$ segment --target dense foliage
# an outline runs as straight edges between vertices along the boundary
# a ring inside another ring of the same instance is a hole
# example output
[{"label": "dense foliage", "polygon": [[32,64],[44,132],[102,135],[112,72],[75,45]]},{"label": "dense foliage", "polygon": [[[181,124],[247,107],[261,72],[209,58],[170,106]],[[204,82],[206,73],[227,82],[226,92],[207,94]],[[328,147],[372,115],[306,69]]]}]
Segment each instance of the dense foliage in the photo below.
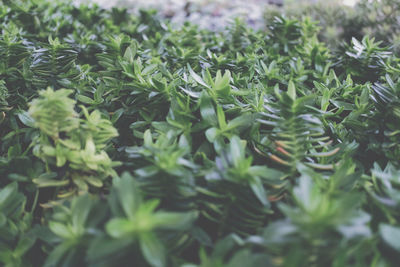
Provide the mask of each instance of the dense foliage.
[{"label": "dense foliage", "polygon": [[365,35],[372,37],[379,41],[382,41],[385,46],[391,46],[393,50],[398,56],[400,52],[400,22],[399,18],[400,14],[400,0],[359,0],[354,7],[345,6],[338,1],[332,0],[317,1],[316,3],[293,1],[281,8],[277,8],[273,6],[268,7],[264,15],[267,24],[271,21],[274,16],[283,14],[290,18],[295,18],[299,19],[306,15],[319,22],[319,26],[323,29],[319,33],[319,38],[323,40],[332,48],[336,48],[345,42],[349,42],[353,37],[360,39]]},{"label": "dense foliage", "polygon": [[341,53],[334,54],[317,39],[318,28],[314,22],[275,18],[267,33],[253,31],[237,20],[225,32],[211,33],[189,24],[175,30],[156,18],[151,11],[143,11],[136,17],[121,9],[104,10],[96,6],[75,6],[55,1],[32,0],[24,1],[13,0],[0,3],[0,178],[0,262],[5,266],[172,266],[192,267],[247,266],[396,266],[400,259],[400,60],[373,38],[353,39]]}]

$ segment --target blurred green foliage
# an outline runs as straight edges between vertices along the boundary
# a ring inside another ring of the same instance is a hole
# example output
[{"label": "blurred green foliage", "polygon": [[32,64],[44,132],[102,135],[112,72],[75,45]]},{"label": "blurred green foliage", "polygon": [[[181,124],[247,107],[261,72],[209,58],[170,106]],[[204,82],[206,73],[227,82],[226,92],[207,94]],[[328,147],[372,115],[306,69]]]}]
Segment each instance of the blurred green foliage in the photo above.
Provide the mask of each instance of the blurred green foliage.
[{"label": "blurred green foliage", "polygon": [[268,25],[274,16],[284,14],[289,17],[300,19],[305,16],[311,17],[314,21],[318,21],[321,28],[319,35],[320,39],[327,43],[327,45],[334,49],[344,43],[349,43],[353,37],[360,39],[366,35],[373,37],[378,41],[382,41],[384,46],[390,46],[394,52],[398,55],[400,51],[400,41],[399,37],[400,29],[400,24],[399,20],[400,12],[400,2],[396,0],[360,0],[353,6],[348,6],[344,5],[339,1],[318,1],[313,3],[305,1],[285,2],[284,7],[278,8],[271,6],[265,11],[264,17]]}]

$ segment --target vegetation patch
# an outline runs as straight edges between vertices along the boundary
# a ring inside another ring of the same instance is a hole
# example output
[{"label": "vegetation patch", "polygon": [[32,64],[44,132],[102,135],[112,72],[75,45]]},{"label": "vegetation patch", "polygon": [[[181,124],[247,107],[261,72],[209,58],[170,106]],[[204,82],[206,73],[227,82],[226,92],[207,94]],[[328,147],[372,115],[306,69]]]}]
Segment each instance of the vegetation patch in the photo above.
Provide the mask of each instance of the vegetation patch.
[{"label": "vegetation patch", "polygon": [[63,1],[15,0],[0,3],[0,224],[0,262],[5,266],[178,266],[186,267],[255,266],[398,266],[400,246],[400,64],[392,49],[371,38],[354,38],[340,50],[332,52],[318,37],[319,31],[316,23],[308,19],[299,20],[275,17],[267,31],[254,31],[238,20],[222,32],[201,31],[196,25],[186,24],[181,29],[173,29],[166,23],[157,19],[152,11],[141,11],[139,16],[132,16],[124,9],[104,10],[95,5],[67,6]]}]

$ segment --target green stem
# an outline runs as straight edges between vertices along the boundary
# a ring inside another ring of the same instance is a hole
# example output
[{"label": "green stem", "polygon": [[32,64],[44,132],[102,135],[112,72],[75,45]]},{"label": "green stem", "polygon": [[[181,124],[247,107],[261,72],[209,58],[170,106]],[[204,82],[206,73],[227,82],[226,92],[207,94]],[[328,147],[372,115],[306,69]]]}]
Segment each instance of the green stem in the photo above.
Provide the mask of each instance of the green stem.
[{"label": "green stem", "polygon": [[35,193],[34,201],[32,206],[31,209],[30,213],[33,214],[34,211],[37,205],[39,194],[39,190],[37,189]]}]

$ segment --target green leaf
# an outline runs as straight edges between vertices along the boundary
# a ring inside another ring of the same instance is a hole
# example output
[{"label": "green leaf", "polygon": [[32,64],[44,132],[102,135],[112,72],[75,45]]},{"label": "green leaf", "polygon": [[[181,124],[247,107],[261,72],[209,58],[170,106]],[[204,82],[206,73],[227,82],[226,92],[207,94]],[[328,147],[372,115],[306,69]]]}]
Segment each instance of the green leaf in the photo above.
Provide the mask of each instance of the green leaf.
[{"label": "green leaf", "polygon": [[204,93],[201,95],[200,102],[200,113],[202,117],[209,125],[213,126],[217,126],[218,124],[218,120],[216,112],[213,105],[213,101],[211,97]]},{"label": "green leaf", "polygon": [[220,129],[222,129],[223,130],[226,126],[227,125],[225,119],[225,114],[222,107],[218,105],[217,106],[217,113],[218,121]]},{"label": "green leaf", "polygon": [[379,232],[383,240],[390,246],[394,249],[400,252],[400,227],[396,227],[388,224],[382,223],[379,226]]},{"label": "green leaf", "polygon": [[181,231],[187,229],[195,219],[197,217],[197,213],[195,212],[178,213],[174,212],[165,212],[159,211],[154,214],[152,220],[156,227],[164,229],[168,229],[179,230]]},{"label": "green leaf", "polygon": [[126,237],[133,233],[134,229],[133,223],[129,220],[124,218],[115,218],[107,222],[107,223],[105,228],[108,235],[109,235],[114,238],[121,238]]},{"label": "green leaf", "polygon": [[256,177],[253,177],[252,181],[250,182],[250,186],[252,190],[261,203],[265,206],[269,206],[269,202],[268,201],[266,192],[260,178]]},{"label": "green leaf", "polygon": [[137,46],[135,42],[133,42],[130,46],[126,48],[124,55],[124,57],[129,63],[133,63],[134,62],[134,58],[137,52]]},{"label": "green leaf", "polygon": [[69,239],[74,238],[74,233],[72,233],[68,227],[63,224],[59,222],[54,221],[50,221],[49,224],[49,229],[55,234],[65,239]]},{"label": "green leaf", "polygon": [[77,100],[83,103],[87,104],[91,105],[89,104],[94,104],[95,102],[94,100],[86,96],[82,95],[78,95],[77,98]]},{"label": "green leaf", "polygon": [[[59,263],[63,261],[64,257],[68,252],[71,248],[71,244],[66,242],[63,242],[54,248],[46,259],[45,262],[44,267],[50,267],[57,266],[61,265]],[[68,263],[64,261],[63,264],[68,264]]]},{"label": "green leaf", "polygon": [[210,143],[213,143],[218,136],[219,134],[219,130],[216,128],[213,127],[211,128],[207,130],[206,130],[205,134],[207,139]]},{"label": "green leaf", "polygon": [[238,117],[237,117],[230,121],[229,122],[226,127],[225,130],[230,130],[234,129],[238,127],[244,127],[249,125],[253,123],[254,119],[253,119],[252,115],[248,114],[244,114]]},{"label": "green leaf", "polygon": [[31,117],[29,113],[25,111],[21,111],[21,112],[17,114],[19,119],[20,119],[23,124],[29,127],[35,128],[35,120]]},{"label": "green leaf", "polygon": [[294,84],[292,80],[290,80],[288,86],[288,93],[289,97],[293,100],[296,100],[296,89]]},{"label": "green leaf", "polygon": [[12,198],[14,194],[16,194],[18,191],[18,184],[15,182],[13,182],[4,187],[0,192],[0,207],[2,206]]},{"label": "green leaf", "polygon": [[245,154],[245,143],[242,142],[239,137],[235,136],[233,136],[230,141],[230,152],[233,162],[235,166],[239,166],[241,161],[244,160]]},{"label": "green leaf", "polygon": [[149,232],[140,235],[140,240],[139,238],[140,246],[141,250],[145,258],[150,265],[154,267],[161,267],[166,266],[166,263],[165,250],[161,242],[153,233]]},{"label": "green leaf", "polygon": [[71,207],[72,213],[72,226],[77,232],[80,228],[84,228],[87,219],[92,207],[93,202],[92,201],[88,194],[86,194],[73,199]]},{"label": "green leaf", "polygon": [[223,76],[221,76],[221,72],[222,71],[218,70],[216,76],[214,86],[213,85],[214,88],[217,92],[219,97],[225,97],[229,96],[230,90],[230,84],[231,74],[229,70],[226,70]]},{"label": "green leaf", "polygon": [[117,191],[118,197],[121,205],[125,213],[128,218],[133,219],[139,206],[141,202],[140,198],[141,198],[133,177],[128,174],[129,173],[124,173],[120,179],[115,179],[113,185]]},{"label": "green leaf", "polygon": [[38,178],[31,180],[39,187],[56,187],[68,185],[71,182],[68,180],[61,180],[42,178]]},{"label": "green leaf", "polygon": [[203,86],[207,88],[210,88],[204,81],[201,77],[194,72],[190,66],[191,65],[187,65],[189,72],[192,78],[198,83]]},{"label": "green leaf", "polygon": [[321,110],[323,111],[327,111],[327,109],[329,105],[330,96],[330,92],[327,90],[325,90],[322,97],[321,102]]},{"label": "green leaf", "polygon": [[293,192],[297,200],[301,205],[307,209],[313,205],[315,205],[318,203],[312,203],[313,189],[313,183],[312,179],[308,176],[306,175],[302,175],[299,180],[299,185],[293,189]]},{"label": "green leaf", "polygon": [[116,123],[123,114],[124,113],[124,109],[121,108],[121,109],[116,110],[112,116],[111,121],[113,124]]},{"label": "green leaf", "polygon": [[85,179],[86,182],[95,187],[98,187],[99,188],[103,186],[103,184],[102,180],[96,177],[90,176],[86,176]]},{"label": "green leaf", "polygon": [[151,132],[149,129],[145,131],[144,134],[144,144],[147,146],[151,146],[153,144]]},{"label": "green leaf", "polygon": [[36,241],[36,237],[35,237],[32,235],[25,235],[19,240],[15,250],[14,253],[20,257],[21,257],[34,245]]}]

